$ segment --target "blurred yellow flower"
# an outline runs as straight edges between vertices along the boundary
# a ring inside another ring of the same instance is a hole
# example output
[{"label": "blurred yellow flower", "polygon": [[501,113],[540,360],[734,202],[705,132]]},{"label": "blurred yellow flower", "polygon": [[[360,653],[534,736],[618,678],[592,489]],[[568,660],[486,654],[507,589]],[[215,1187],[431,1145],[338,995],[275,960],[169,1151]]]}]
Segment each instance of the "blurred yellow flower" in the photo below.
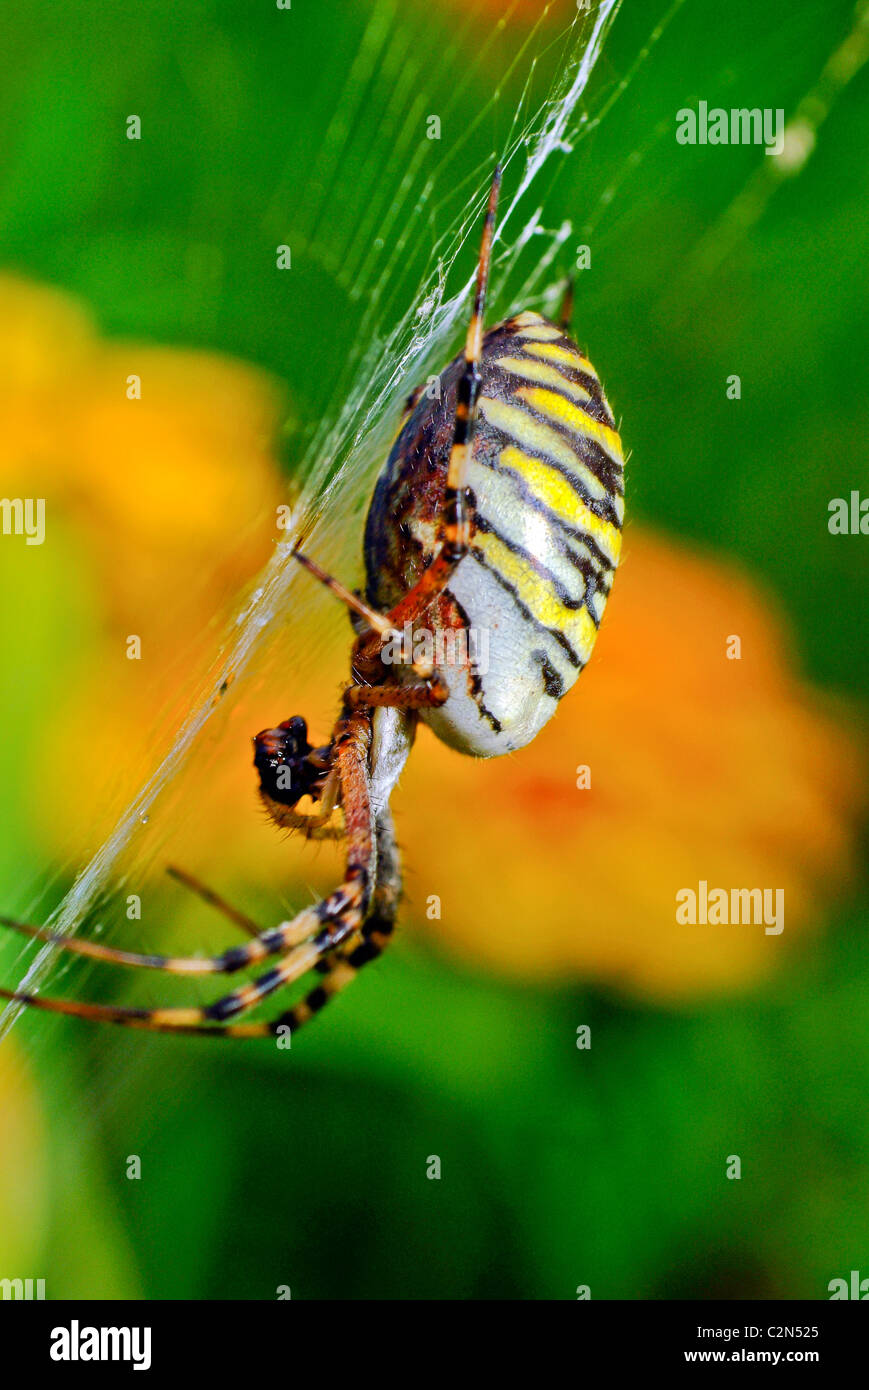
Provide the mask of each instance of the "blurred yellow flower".
[{"label": "blurred yellow flower", "polygon": [[[754,586],[732,568],[633,526],[626,532],[624,561],[590,667],[534,744],[517,755],[486,762],[460,757],[423,730],[394,802],[408,869],[404,924],[488,970],[547,981],[588,980],[664,1001],[749,984],[778,963],[793,937],[820,921],[825,905],[848,881],[862,777],[855,735],[793,674],[784,627]],[[215,621],[254,579],[274,542],[276,506],[286,497],[272,445],[286,410],[280,390],[259,371],[217,356],[101,340],[84,311],[60,293],[0,278],[0,473],[4,494],[49,497],[52,527],[65,529],[70,588],[79,588],[79,657],[45,679],[64,691],[51,710],[51,739],[38,741],[30,768],[34,831],[54,856],[90,854],[143,778],[155,723],[175,728],[189,710],[191,673],[206,668],[220,637]],[[232,698],[227,717],[233,755],[208,760],[207,781],[180,819],[181,861],[224,887],[232,876],[282,889],[285,897],[331,886],[341,863],[335,850],[277,837],[257,812],[248,740],[258,727],[301,711],[321,738],[331,726],[350,639],[346,616],[336,607],[325,638],[320,593],[311,591],[310,647],[328,654],[301,683],[290,654],[281,672],[260,673]],[[676,894],[705,880],[712,887],[784,889],[784,932],[768,936],[762,925],[686,926],[676,922]],[[130,633],[141,634],[146,662],[127,662],[125,644]],[[125,774],[112,808],[105,802],[113,768]],[[63,815],[58,818],[57,749],[62,749]],[[126,399],[128,376],[141,377],[141,400]]]},{"label": "blurred yellow flower", "polygon": [[223,573],[232,582],[264,556],[263,534],[250,534],[266,505],[274,511],[281,490],[271,450],[282,397],[263,372],[212,354],[101,339],[83,308],[61,292],[0,275],[0,409],[5,426],[0,436],[0,475],[7,495],[45,496],[78,527],[103,603],[104,621],[117,621],[116,631],[123,638],[130,616],[140,613],[156,641],[172,630],[174,604],[201,593],[203,555],[218,577]]},{"label": "blurred yellow flower", "polygon": [[[27,799],[34,801],[33,828],[49,848],[74,855],[92,852],[124,803],[151,769],[156,727],[171,733],[189,711],[191,671],[201,675],[213,659],[219,635],[215,620],[267,560],[274,541],[276,507],[286,498],[273,447],[287,410],[283,391],[261,371],[217,355],[102,339],[83,307],[61,292],[0,275],[0,485],[3,495],[46,498],[46,542],[41,548],[5,552],[24,596],[42,565],[48,569],[42,586],[67,613],[76,651],[50,653],[44,682],[55,691],[50,735],[34,739]],[[141,642],[141,659],[128,660],[130,638]]]}]

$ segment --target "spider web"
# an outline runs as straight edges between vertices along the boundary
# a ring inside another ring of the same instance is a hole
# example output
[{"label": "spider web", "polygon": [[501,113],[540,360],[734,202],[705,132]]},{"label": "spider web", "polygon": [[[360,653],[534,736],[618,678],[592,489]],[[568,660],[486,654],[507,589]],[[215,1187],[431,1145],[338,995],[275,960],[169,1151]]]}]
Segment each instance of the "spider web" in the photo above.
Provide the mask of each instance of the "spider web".
[{"label": "spider web", "polygon": [[[625,89],[664,27],[659,24],[631,70],[601,98],[597,114],[586,105],[588,81],[600,60],[621,0],[600,0],[596,7],[581,2],[568,28],[555,31],[546,12],[496,80],[491,50],[505,23],[497,24],[465,73],[464,84],[474,82],[481,97],[475,127],[500,110],[503,86],[521,87],[502,147],[458,176],[456,143],[427,171],[408,160],[411,125],[418,108],[408,95],[403,110],[390,82],[377,80],[394,57],[395,38],[413,21],[395,0],[376,0],[314,164],[319,195],[303,198],[312,238],[328,268],[326,237],[316,227],[341,164],[342,151],[364,106],[380,91],[383,109],[373,113],[389,154],[383,167],[374,149],[368,170],[371,181],[386,188],[388,213],[379,227],[386,254],[368,256],[364,226],[330,271],[362,309],[362,325],[335,380],[330,401],[307,442],[297,473],[300,485],[287,533],[230,620],[215,662],[184,721],[108,835],[45,924],[57,934],[74,934],[96,907],[123,884],[131,860],[154,852],[154,837],[144,842],[142,828],[171,813],[171,790],[224,702],[223,695],[255,671],[260,654],[287,618],[297,584],[311,585],[290,554],[300,536],[327,563],[346,549],[347,517],[355,514],[389,445],[403,394],[447,359],[465,325],[476,266],[466,254],[468,272],[457,285],[454,268],[468,244],[476,248],[496,154],[506,169],[493,256],[490,300],[553,313],[562,288],[563,249],[574,231],[569,220],[552,229],[544,224],[546,181]],[[410,239],[429,247],[422,277],[409,288],[394,274]],[[36,993],[58,959],[53,947],[43,946],[33,958],[16,988]],[[0,1016],[0,1040],[9,1031],[23,1006],[9,1003]],[[446,216],[445,229],[432,239],[429,209]],[[428,107],[448,114],[449,101]],[[676,0],[663,23],[682,5]],[[545,91],[536,93],[544,71]]]}]

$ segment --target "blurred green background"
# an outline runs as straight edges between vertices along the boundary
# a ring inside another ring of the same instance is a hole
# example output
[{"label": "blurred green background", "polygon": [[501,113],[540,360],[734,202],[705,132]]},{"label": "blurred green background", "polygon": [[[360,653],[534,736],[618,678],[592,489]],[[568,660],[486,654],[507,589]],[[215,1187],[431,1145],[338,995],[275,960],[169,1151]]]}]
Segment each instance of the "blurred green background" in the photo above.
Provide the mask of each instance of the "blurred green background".
[{"label": "blurred green background", "polygon": [[[47,1277],[50,1297],[272,1298],[281,1284],[301,1298],[570,1298],[585,1284],[594,1298],[826,1297],[828,1280],[869,1265],[869,970],[867,886],[832,885],[824,938],[758,990],[669,1008],[566,979],[562,988],[506,982],[405,938],[335,1018],[323,1018],[293,1046],[292,1065],[269,1049],[187,1043],[23,1018],[0,1051],[16,1050],[2,1094],[7,1125],[0,1276]],[[534,51],[554,70],[574,6],[557,6],[536,36],[521,9],[496,31],[502,5],[465,6],[460,24],[446,3],[295,0],[291,12],[234,2],[42,5],[23,0],[0,18],[4,52],[13,55],[0,96],[0,268],[81,297],[106,337],[215,350],[261,367],[285,385],[287,429],[278,446],[290,476],[316,423],[334,407],[348,346],[366,329],[370,301],[353,288],[378,235],[399,256],[374,317],[385,332],[412,301],[430,250],[507,136]],[[631,73],[627,89],[545,181],[544,225],[570,218],[594,260],[577,285],[577,335],[601,364],[632,452],[631,517],[730,555],[771,594],[792,625],[801,672],[853,708],[866,694],[866,537],[830,537],[827,503],[869,483],[865,464],[869,86],[866,70],[841,92],[803,171],[783,184],[718,264],[697,263],[700,246],[724,247],[715,227],[764,158],[756,148],[684,149],[674,143],[675,111],[697,103],[796,109],[854,23],[849,1],[685,0],[639,67],[636,62],[666,6],[627,3],[617,18],[587,92],[593,116]],[[77,864],[47,865],[43,840],[26,827],[30,735],[65,697],[57,670],[65,646],[85,640],[63,617],[76,581],[64,594],[51,579],[33,601],[26,661],[6,629],[0,704],[4,732],[0,903],[20,912],[47,872],[45,908],[68,888]],[[406,165],[393,153],[398,117],[421,91],[423,110],[451,112],[442,139],[433,196],[396,225],[389,214]],[[340,180],[317,214],[295,194],[330,157],[324,141],[380,13],[391,37],[342,158]],[[55,977],[75,997],[114,995],[90,973]],[[293,246],[293,272],[275,282],[274,245]],[[20,978],[17,944],[1,957],[6,985]],[[58,811],[74,795],[59,750]],[[742,1155],[743,1181],[724,1181],[725,1155]],[[722,383],[735,371],[744,385],[737,412]],[[128,112],[142,116],[142,142],[123,138]],[[592,1051],[575,1049],[577,1024],[592,1025]],[[143,1179],[125,1179],[126,1155],[142,1155]],[[425,1178],[430,1154],[442,1159],[441,1181]],[[473,264],[471,244],[463,250],[456,288]]]}]

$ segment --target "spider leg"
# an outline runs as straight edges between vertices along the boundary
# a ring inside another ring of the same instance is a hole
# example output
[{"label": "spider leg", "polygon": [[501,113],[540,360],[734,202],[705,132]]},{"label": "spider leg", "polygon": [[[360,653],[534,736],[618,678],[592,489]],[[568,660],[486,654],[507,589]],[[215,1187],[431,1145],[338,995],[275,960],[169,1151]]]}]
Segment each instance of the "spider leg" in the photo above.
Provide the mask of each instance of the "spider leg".
[{"label": "spider leg", "polygon": [[[382,645],[395,635],[395,629],[389,617],[376,611],[300,551],[296,548],[292,554],[303,566],[365,623],[367,628],[375,633],[380,640],[377,645]],[[285,817],[274,817],[279,824],[283,824],[292,829],[305,829],[306,821],[298,812]],[[409,663],[412,670],[422,679],[426,679],[433,673],[420,662],[414,661]],[[321,835],[309,833],[309,838],[335,838],[332,832]]]},{"label": "spider leg", "polygon": [[268,808],[269,816],[279,828],[301,831],[306,839],[317,840],[336,840],[343,839],[346,833],[344,827],[339,823],[323,823],[319,815],[300,813],[291,808],[272,802]]},{"label": "spider leg", "polygon": [[330,947],[312,942],[296,948],[273,969],[208,1006],[149,1009],[123,1006],[91,1004],[0,989],[0,997],[23,1003],[46,1011],[79,1017],[92,1021],[106,1022],[163,1032],[195,1031],[198,1026],[224,1020],[249,1010],[262,999],[308,971],[320,958],[323,950]]},{"label": "spider leg", "polygon": [[[466,482],[467,466],[475,430],[480,379],[479,364],[482,348],[482,331],[496,213],[501,180],[501,167],[496,166],[491,187],[478,264],[474,306],[467,333],[464,354],[464,368],[458,384],[454,430],[439,528],[440,548],[419,580],[388,614],[379,614],[297,549],[293,553],[301,564],[364,621],[376,637],[366,649],[365,656],[375,656],[396,630],[420,617],[444,588],[469,547],[472,515]],[[413,668],[422,678],[430,674],[413,662]]]},{"label": "spider leg", "polygon": [[225,916],[252,937],[259,937],[262,933],[263,929],[244,913],[234,907],[195,876],[177,866],[167,865],[166,870],[167,874]]},{"label": "spider leg", "polygon": [[[295,919],[211,960],[175,960],[159,957],[139,957],[95,944],[61,937],[56,944],[102,959],[130,965],[148,965],[177,973],[179,965],[196,974],[234,970],[273,954],[285,956],[276,967],[207,1006],[192,1008],[145,1009],[82,1003],[0,990],[0,995],[49,1011],[162,1032],[195,1031],[199,1026],[222,1022],[244,1012],[280,988],[301,976],[360,929],[371,901],[376,856],[367,762],[371,736],[371,715],[364,710],[339,719],[335,732],[334,746],[349,841],[345,878],[341,885],[315,907],[302,911]],[[26,931],[46,940],[42,929],[29,927]]]},{"label": "spider leg", "polygon": [[[335,944],[353,932],[353,920],[349,907],[345,913],[335,917],[331,925],[323,930],[317,940],[306,942],[288,954],[276,967],[207,1006],[190,1008],[184,1007],[149,1009],[122,1006],[91,1004],[0,989],[0,997],[25,1004],[45,1011],[164,1033],[188,1033],[221,1031],[210,1026],[247,1012],[266,997],[305,974],[323,960],[325,954],[334,950]],[[258,1025],[251,1025],[251,1030],[238,1036],[263,1036]]]},{"label": "spider leg", "polygon": [[365,965],[382,954],[391,940],[401,895],[400,865],[391,815],[387,807],[383,807],[376,821],[377,879],[371,898],[371,912],[366,922],[341,945],[335,946],[313,963],[314,968],[324,973],[322,981],[295,1006],[269,1021],[236,1024],[198,1023],[166,1017],[171,1011],[122,1010],[93,1005],[78,1005],[71,1001],[54,1000],[1,990],[0,995],[44,1009],[145,1030],[185,1035],[245,1039],[279,1036],[285,1028],[291,1034],[308,1021],[351,982]]},{"label": "spider leg", "polygon": [[378,815],[376,824],[377,862],[377,883],[373,895],[370,915],[358,934],[321,964],[328,969],[324,979],[295,1006],[271,1022],[249,1025],[252,1029],[261,1029],[259,1033],[244,1032],[243,1036],[264,1036],[277,1034],[281,1028],[288,1027],[291,1035],[323,1009],[329,1001],[351,984],[364,966],[381,955],[391,941],[402,892],[400,860],[395,839],[392,817],[387,806]]},{"label": "spider leg", "polygon": [[302,831],[307,839],[323,840],[344,838],[346,832],[343,825],[331,823],[332,815],[337,803],[339,787],[339,777],[334,769],[327,779],[320,804],[320,809],[316,814],[298,812],[293,808],[276,801],[269,797],[265,804],[269,816],[280,828]]},{"label": "spider leg", "polygon": [[233,974],[272,956],[284,956],[295,947],[307,942],[317,934],[324,922],[323,908],[341,893],[340,887],[329,899],[315,907],[304,909],[290,920],[258,933],[247,945],[232,947],[213,957],[177,957],[131,952],[88,940],[56,934],[49,929],[22,923],[16,919],[0,916],[0,924],[27,936],[67,951],[99,961],[134,968],[156,969],[169,974],[194,976]]},{"label": "spider leg", "polygon": [[106,1022],[143,1031],[195,1037],[215,1037],[247,1040],[278,1036],[286,1029],[291,1034],[322,1009],[328,1001],[354,979],[364,964],[380,955],[389,939],[384,932],[381,940],[372,946],[366,937],[347,958],[337,950],[320,958],[314,965],[325,973],[322,984],[310,991],[300,1003],[272,1020],[254,1023],[230,1024],[182,1022],[158,1016],[161,1011],[113,1009],[109,1006],[86,1005],[67,1000],[49,999],[25,993],[0,989],[0,997],[48,1012],[83,1018],[89,1021]]},{"label": "spider leg", "polygon": [[32,939],[47,943],[74,954],[109,963],[132,967],[157,969],[169,973],[190,975],[228,972],[231,968],[225,959],[229,952],[220,957],[208,958],[167,957],[162,955],[130,952],[105,945],[100,943],[54,933],[50,929],[27,924],[5,916],[0,916],[0,924]]},{"label": "spider leg", "polygon": [[464,353],[464,368],[458,383],[454,429],[439,529],[441,544],[433,559],[416,583],[387,615],[390,627],[401,629],[406,622],[413,622],[423,614],[437,595],[445,588],[459,563],[468,551],[471,536],[472,502],[468,495],[466,476],[475,430],[480,379],[479,362],[482,349],[482,330],[497,205],[501,179],[501,168],[497,165],[493,178],[479,257],[474,307],[468,329]]},{"label": "spider leg", "polygon": [[168,974],[189,975],[233,974],[274,955],[281,956],[313,937],[323,924],[315,909],[305,909],[290,921],[257,933],[247,945],[229,948],[218,955],[210,957],[177,957],[131,952],[88,940],[53,933],[50,929],[25,924],[11,918],[0,916],[0,924],[29,937],[57,947],[68,952],[106,963],[135,968],[156,969]]},{"label": "spider leg", "polygon": [[397,707],[411,710],[439,706],[446,702],[449,692],[445,683],[437,676],[427,682],[373,686],[353,685],[345,693],[345,698],[352,707]]},{"label": "spider leg", "polygon": [[322,569],[319,565],[296,548],[292,552],[295,559],[322,584],[333,593],[353,612],[363,619],[367,626],[382,636],[389,637],[393,627],[386,616],[377,612],[368,605],[339,581]]},{"label": "spider leg", "polygon": [[[48,929],[23,923],[16,919],[0,915],[0,924],[29,937],[96,960],[129,966],[160,969],[175,973],[220,973],[208,959],[166,957],[161,955],[133,953],[109,947],[103,944],[57,934]],[[215,908],[255,939],[266,934],[261,927],[194,876],[176,866],[168,865],[166,873]]]}]

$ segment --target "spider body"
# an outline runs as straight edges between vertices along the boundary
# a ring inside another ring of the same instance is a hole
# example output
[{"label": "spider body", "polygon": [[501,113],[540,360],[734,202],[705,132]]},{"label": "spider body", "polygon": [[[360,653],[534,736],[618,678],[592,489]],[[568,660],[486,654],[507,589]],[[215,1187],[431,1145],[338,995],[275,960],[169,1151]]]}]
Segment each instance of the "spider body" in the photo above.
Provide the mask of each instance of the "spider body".
[{"label": "spider body", "polygon": [[[489,757],[523,747],[547,721],[589,658],[618,561],[623,508],[622,453],[609,405],[591,364],[567,335],[569,293],[559,327],[535,313],[520,313],[483,335],[482,326],[500,177],[495,170],[479,256],[475,300],[463,353],[444,369],[434,393],[414,392],[371,502],[365,533],[366,597],[353,593],[297,551],[297,559],[350,608],[357,635],[351,653],[351,676],[328,744],[313,746],[301,715],[259,733],[253,741],[262,802],[274,822],[312,837],[346,839],[345,876],[327,897],[265,931],[187,874],[174,874],[253,938],[208,958],[144,955],[2,919],[8,927],[102,962],[185,975],[230,974],[270,961],[253,979],[206,1005],[150,1009],[87,1003],[0,989],[0,995],[46,1010],[153,1031],[238,1038],[282,1037],[312,1017],[390,943],[401,898],[401,877],[389,802],[422,718],[442,740],[466,753]],[[315,970],[321,981],[293,1006],[264,1021],[235,1021],[262,1001]],[[296,809],[308,799],[314,812]]]},{"label": "spider body", "polygon": [[[522,313],[486,333],[482,346],[476,428],[465,474],[472,498],[468,551],[427,613],[435,669],[450,693],[446,703],[419,711],[438,737],[464,753],[487,757],[520,749],[540,731],[589,659],[618,560],[623,509],[623,459],[612,413],[593,367],[563,330],[535,313]],[[442,373],[432,394],[413,393],[405,420],[374,491],[365,536],[368,603],[388,612],[422,576],[437,551],[463,356],[459,354]],[[403,683],[415,678],[406,664],[397,675]]]}]

